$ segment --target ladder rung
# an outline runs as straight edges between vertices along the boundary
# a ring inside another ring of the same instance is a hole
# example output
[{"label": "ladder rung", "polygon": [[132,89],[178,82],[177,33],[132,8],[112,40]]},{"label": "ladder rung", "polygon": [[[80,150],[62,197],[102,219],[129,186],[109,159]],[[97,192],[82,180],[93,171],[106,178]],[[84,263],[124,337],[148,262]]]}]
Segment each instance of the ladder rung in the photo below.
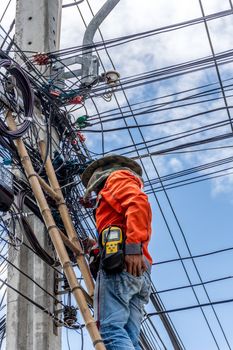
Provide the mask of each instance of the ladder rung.
[{"label": "ladder rung", "polygon": [[59,232],[64,243],[67,247],[69,247],[76,256],[84,255],[84,253],[75,246],[65,234],[60,230],[59,231]]},{"label": "ladder rung", "polygon": [[38,180],[40,183],[40,184],[43,188],[54,200],[59,201],[62,199],[50,186],[46,183],[44,179],[39,176],[39,175],[35,173],[36,174],[32,174],[28,176],[35,176],[33,175],[37,176]]},{"label": "ladder rung", "polygon": [[[70,261],[69,256],[59,230],[55,222],[47,201],[42,189],[42,187],[51,194],[54,196],[55,188],[59,188],[60,202],[57,202],[60,214],[67,232],[71,240],[77,240],[77,235],[67,208],[51,161],[48,156],[46,161],[45,166],[48,177],[53,189],[42,179],[36,174],[25,145],[21,138],[16,138],[15,143],[27,177],[36,199],[51,239],[58,255],[69,285],[72,293],[78,305],[79,309],[92,340],[94,348],[97,350],[106,350],[95,321],[91,313],[87,304],[92,305],[93,301],[91,296],[94,289],[94,285],[85,257],[80,254],[77,258],[77,262],[87,288],[88,292],[81,286],[79,282],[73,267]],[[11,111],[8,111],[7,116],[8,125],[10,130],[17,130],[17,127],[12,115]],[[79,242],[77,242],[77,248],[79,253],[82,252],[81,247]],[[73,241],[68,244],[73,246]],[[43,151],[42,156],[46,154]],[[46,157],[42,157],[43,161]],[[50,165],[46,168],[46,164]]]}]

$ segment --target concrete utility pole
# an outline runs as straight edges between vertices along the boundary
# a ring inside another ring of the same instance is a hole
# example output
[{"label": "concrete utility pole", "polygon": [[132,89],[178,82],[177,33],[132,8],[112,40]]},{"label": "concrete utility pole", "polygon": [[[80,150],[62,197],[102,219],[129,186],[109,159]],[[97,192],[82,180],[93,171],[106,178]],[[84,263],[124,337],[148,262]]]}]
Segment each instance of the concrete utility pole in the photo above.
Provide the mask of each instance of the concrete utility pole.
[{"label": "concrete utility pole", "polygon": [[[24,299],[17,293],[8,288],[7,307],[7,323],[6,346],[6,350],[57,350],[61,349],[61,330],[54,326],[54,322],[51,318],[29,302]],[[15,40],[20,48],[24,51],[49,52],[59,50],[62,0],[16,0],[16,29]],[[27,248],[21,246],[18,252],[14,249],[10,249],[9,258],[13,264],[30,276],[45,289],[54,295],[54,270],[45,263]],[[54,301],[31,281],[18,272],[14,267],[9,266],[8,271],[8,283],[28,297],[47,308],[50,312],[54,312]],[[51,249],[48,243],[48,235],[44,231],[44,227],[38,219],[33,214],[30,218],[31,226],[43,248],[48,251]],[[39,112],[35,111],[39,116]]]}]

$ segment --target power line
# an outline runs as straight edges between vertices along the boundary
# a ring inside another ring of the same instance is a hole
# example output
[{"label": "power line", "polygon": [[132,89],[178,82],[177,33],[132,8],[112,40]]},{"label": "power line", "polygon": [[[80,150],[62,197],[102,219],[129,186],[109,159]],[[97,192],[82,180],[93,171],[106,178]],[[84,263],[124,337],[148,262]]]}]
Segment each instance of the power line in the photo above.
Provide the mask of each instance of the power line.
[{"label": "power line", "polygon": [[45,289],[31,277],[23,271],[20,269],[8,259],[1,254],[0,253],[0,257],[3,259],[10,265],[24,276],[30,280],[32,282],[39,288],[48,295],[57,303],[63,305],[61,306],[65,306],[65,304],[60,300],[55,297],[55,296]]},{"label": "power line", "polygon": [[229,280],[233,278],[233,276],[226,276],[228,277],[224,277],[211,280],[205,281],[201,283],[194,283],[196,284],[182,286],[170,288],[162,290],[159,290],[154,293],[155,294],[160,294],[169,292],[173,292],[179,290],[185,289],[193,287],[202,286],[208,284]]},{"label": "power line", "polygon": [[217,301],[206,303],[201,304],[197,305],[193,305],[179,308],[164,310],[166,311],[148,313],[147,316],[149,317],[158,315],[163,314],[171,313],[176,312],[185,311],[193,309],[206,307],[211,306],[224,304],[233,302],[233,299],[226,299],[224,300]]},{"label": "power line", "polygon": [[0,277],[0,281],[9,288],[11,289],[22,297],[26,300],[31,303],[45,313],[49,316],[60,325],[64,326],[68,326],[67,324],[55,316],[55,314],[50,312],[49,310],[44,307],[27,296],[12,286],[7,282],[3,280]]},{"label": "power line", "polygon": [[221,253],[227,252],[233,250],[233,247],[229,247],[227,248],[221,249],[210,252],[205,253],[201,254],[195,255],[184,257],[183,257],[172,259],[161,261],[156,262],[151,265],[160,265],[170,263],[177,262],[183,260],[188,260],[193,259],[200,258],[204,257]]}]

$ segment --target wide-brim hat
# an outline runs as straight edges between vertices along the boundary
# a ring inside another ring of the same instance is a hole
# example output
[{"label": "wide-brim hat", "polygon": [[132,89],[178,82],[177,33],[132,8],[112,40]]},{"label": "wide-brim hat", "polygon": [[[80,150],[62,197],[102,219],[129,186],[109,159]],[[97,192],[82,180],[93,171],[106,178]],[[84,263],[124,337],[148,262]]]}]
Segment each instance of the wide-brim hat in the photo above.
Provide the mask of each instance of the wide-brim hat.
[{"label": "wide-brim hat", "polygon": [[85,169],[81,177],[82,182],[85,187],[87,187],[89,181],[95,170],[102,167],[104,171],[108,165],[114,164],[121,165],[130,169],[140,176],[142,176],[142,169],[140,165],[137,162],[130,158],[124,156],[118,155],[108,155],[104,157],[94,161]]}]

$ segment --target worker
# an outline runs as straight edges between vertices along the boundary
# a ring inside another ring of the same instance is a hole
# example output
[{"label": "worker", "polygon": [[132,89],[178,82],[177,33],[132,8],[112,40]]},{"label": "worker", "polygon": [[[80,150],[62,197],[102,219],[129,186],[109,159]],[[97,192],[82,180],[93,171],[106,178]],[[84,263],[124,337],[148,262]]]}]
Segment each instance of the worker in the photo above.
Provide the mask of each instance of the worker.
[{"label": "worker", "polygon": [[143,191],[142,170],[139,164],[135,161],[126,157],[117,155],[109,155],[95,161],[88,166],[82,175],[82,183],[86,188],[85,199],[94,191],[97,195],[97,206],[95,216],[101,250],[100,257],[100,265],[96,281],[94,301],[95,317],[103,340],[107,350],[140,350],[139,339],[141,322],[143,317],[143,307],[149,300],[151,282],[150,277],[152,259],[148,251],[148,245],[151,234],[151,210],[147,196]]}]

